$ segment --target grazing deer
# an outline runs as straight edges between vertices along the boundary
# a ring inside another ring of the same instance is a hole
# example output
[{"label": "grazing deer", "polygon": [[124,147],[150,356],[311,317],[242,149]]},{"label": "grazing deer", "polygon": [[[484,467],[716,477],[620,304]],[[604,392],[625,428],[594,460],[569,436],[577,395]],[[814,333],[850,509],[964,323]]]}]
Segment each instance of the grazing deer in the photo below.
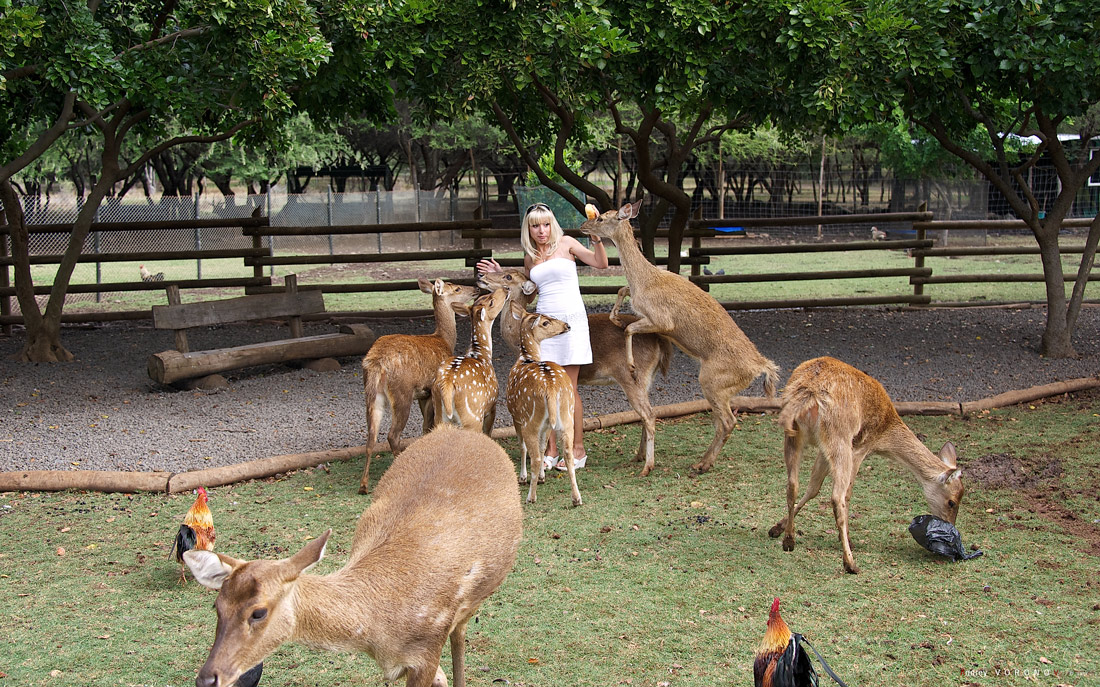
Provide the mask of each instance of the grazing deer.
[{"label": "grazing deer", "polygon": [[[828,357],[820,357],[802,363],[793,372],[784,390],[779,421],[785,432],[784,453],[788,476],[787,493],[788,516],[768,531],[773,539],[784,533],[783,549],[790,552],[794,547],[796,516],[806,503],[818,494],[826,474],[831,472],[833,477],[832,503],[846,571],[858,573],[851,548],[848,526],[848,511],[853,483],[863,460],[870,453],[883,454],[908,468],[920,484],[932,514],[954,524],[964,490],[954,444],[946,442],[937,455],[925,447],[901,419],[883,386],[871,376],[841,361]],[[795,504],[799,486],[798,477],[803,448],[807,443],[819,448],[806,494]]]},{"label": "grazing deer", "polygon": [[401,448],[401,435],[407,423],[414,398],[419,404],[423,418],[423,432],[427,434],[433,423],[433,409],[430,396],[432,383],[439,366],[453,355],[456,341],[456,319],[452,304],[468,302],[478,295],[476,287],[448,283],[438,279],[433,282],[418,278],[419,290],[431,294],[436,325],[434,332],[429,335],[392,334],[378,337],[362,361],[367,423],[366,461],[359,488],[360,495],[368,493],[371,459],[377,448],[377,439],[385,406],[391,408],[391,423],[387,437],[390,449],[396,458]]},{"label": "grazing deer", "polygon": [[[633,375],[626,364],[624,327],[638,318],[632,315],[618,315],[614,313],[589,313],[588,322],[593,362],[579,367],[578,384],[589,386],[608,386],[616,383],[623,391],[630,405],[642,420],[642,432],[635,460],[645,463],[640,476],[647,476],[654,467],[654,443],[656,416],[649,399],[649,392],[657,370],[667,376],[673,353],[673,345],[665,337],[654,334],[638,335],[633,342],[636,370]],[[535,289],[533,282],[528,281],[524,270],[517,268],[506,268],[499,272],[488,272],[481,275],[479,285],[483,288],[508,288],[509,302],[515,302],[525,309],[534,297]],[[501,337],[513,351],[519,351],[520,319],[506,316],[501,318]]]},{"label": "grazing deer", "polygon": [[290,557],[276,561],[245,561],[206,551],[188,551],[184,558],[198,582],[219,592],[215,604],[218,617],[216,638],[195,683],[200,687],[226,687],[288,640],[324,649],[365,652],[379,664],[388,683],[404,677],[407,687],[445,687],[448,681],[439,665],[443,645],[450,638],[454,687],[464,687],[465,628],[483,601],[495,591],[513,566],[522,533],[522,515],[515,472],[509,457],[494,441],[476,432],[442,426],[413,442],[394,462],[377,484],[372,505],[360,516],[348,562],[340,569],[323,577],[305,573],[323,557],[331,529]]},{"label": "grazing deer", "polygon": [[570,481],[573,504],[578,507],[582,502],[576,480],[573,450],[574,418],[574,394],[571,381],[563,368],[556,363],[540,360],[540,341],[569,331],[569,325],[557,319],[535,313],[527,313],[517,302],[511,302],[511,311],[504,316],[521,321],[520,354],[510,372],[506,388],[506,403],[521,445],[520,483],[528,481],[527,462],[530,461],[530,482],[527,503],[536,503],[537,482],[544,480],[545,465],[543,459],[551,430],[556,433],[557,444],[562,451]]},{"label": "grazing deer", "polygon": [[436,421],[459,425],[471,429],[479,429],[489,435],[495,421],[498,385],[492,361],[492,345],[491,330],[493,322],[503,309],[507,296],[505,289],[499,289],[477,298],[472,305],[458,303],[451,305],[458,314],[471,317],[472,324],[472,343],[466,354],[441,363],[432,385],[432,398]]},{"label": "grazing deer", "polygon": [[717,301],[681,275],[657,268],[647,260],[636,243],[630,221],[637,216],[641,200],[586,220],[580,228],[581,232],[610,239],[616,243],[629,285],[620,290],[616,310],[625,296],[629,295],[638,318],[625,327],[626,368],[637,377],[632,337],[647,333],[664,335],[690,356],[700,361],[699,381],[702,393],[711,408],[715,430],[714,438],[701,459],[692,468],[700,473],[710,470],[736,422],[736,417],[730,406],[732,397],[744,389],[759,375],[765,375],[764,389],[769,396],[774,396],[778,373],[776,364],[762,355]]}]

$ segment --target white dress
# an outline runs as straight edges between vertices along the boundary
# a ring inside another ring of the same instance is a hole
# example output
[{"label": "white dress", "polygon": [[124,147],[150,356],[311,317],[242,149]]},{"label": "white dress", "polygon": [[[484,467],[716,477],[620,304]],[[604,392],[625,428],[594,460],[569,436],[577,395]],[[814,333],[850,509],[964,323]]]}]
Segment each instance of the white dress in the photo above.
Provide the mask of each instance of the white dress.
[{"label": "white dress", "polygon": [[586,310],[580,294],[576,262],[571,258],[557,257],[531,267],[528,278],[538,286],[538,296],[536,312],[564,321],[570,325],[570,331],[542,341],[540,347],[541,359],[564,365],[583,365],[592,363],[592,355]]}]

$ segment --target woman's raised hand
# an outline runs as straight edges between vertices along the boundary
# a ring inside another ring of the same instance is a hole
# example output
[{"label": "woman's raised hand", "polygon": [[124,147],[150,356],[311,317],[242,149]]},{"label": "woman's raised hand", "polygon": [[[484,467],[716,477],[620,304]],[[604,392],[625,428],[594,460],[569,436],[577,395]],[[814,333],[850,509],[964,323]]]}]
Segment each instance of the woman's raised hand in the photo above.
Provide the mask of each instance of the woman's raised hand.
[{"label": "woman's raised hand", "polygon": [[490,258],[488,259],[482,259],[477,262],[477,270],[479,273],[498,272],[502,271],[502,267],[500,265],[495,259]]}]

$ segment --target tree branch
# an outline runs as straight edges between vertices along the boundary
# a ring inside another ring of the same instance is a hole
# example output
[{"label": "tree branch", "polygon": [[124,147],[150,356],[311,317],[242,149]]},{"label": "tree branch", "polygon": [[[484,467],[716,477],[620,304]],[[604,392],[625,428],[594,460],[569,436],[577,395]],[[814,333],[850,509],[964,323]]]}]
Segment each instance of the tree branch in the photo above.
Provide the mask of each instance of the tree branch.
[{"label": "tree branch", "polygon": [[227,140],[246,127],[259,122],[258,118],[254,117],[239,123],[227,130],[217,134],[207,135],[200,135],[180,136],[167,140],[147,151],[134,162],[120,172],[120,178],[124,178],[137,172],[152,158],[162,152],[175,146],[190,143],[212,143]]},{"label": "tree branch", "polygon": [[42,155],[67,130],[69,122],[72,118],[76,97],[75,92],[69,92],[65,96],[62,104],[62,108],[57,120],[34,141],[23,154],[0,167],[0,182],[6,181]]}]

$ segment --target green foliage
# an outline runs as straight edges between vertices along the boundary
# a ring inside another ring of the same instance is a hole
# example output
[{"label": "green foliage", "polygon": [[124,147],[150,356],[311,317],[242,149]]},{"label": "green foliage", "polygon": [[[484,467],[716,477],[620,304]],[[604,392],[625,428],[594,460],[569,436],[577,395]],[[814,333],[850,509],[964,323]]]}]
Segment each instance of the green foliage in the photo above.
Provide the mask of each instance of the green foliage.
[{"label": "green foliage", "polygon": [[[266,0],[190,0],[165,6],[158,3],[104,3],[94,5],[94,12],[82,4],[71,5],[54,0],[33,2],[6,0],[25,13],[33,10],[50,31],[23,31],[24,42],[5,46],[2,65],[9,78],[0,96],[0,111],[6,114],[1,140],[33,139],[42,128],[56,119],[60,100],[68,91],[76,94],[84,115],[101,110],[142,114],[134,123],[139,133],[161,133],[167,121],[194,135],[211,135],[252,119],[260,125],[249,132],[251,142],[277,136],[284,124],[303,111],[312,112],[317,122],[338,120],[350,112],[383,118],[393,111],[386,77],[373,63],[377,45],[370,37],[369,22],[377,19],[367,6],[300,0],[271,3]],[[5,150],[5,162],[16,151]]]}]

